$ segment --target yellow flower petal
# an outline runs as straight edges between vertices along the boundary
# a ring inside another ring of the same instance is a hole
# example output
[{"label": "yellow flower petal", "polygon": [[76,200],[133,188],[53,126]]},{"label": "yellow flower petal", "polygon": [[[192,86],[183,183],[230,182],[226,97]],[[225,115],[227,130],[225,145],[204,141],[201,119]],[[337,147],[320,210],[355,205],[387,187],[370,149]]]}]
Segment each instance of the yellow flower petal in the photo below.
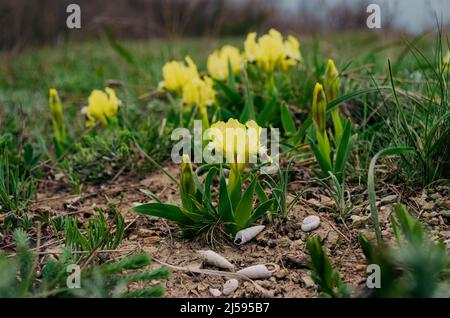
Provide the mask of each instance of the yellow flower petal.
[{"label": "yellow flower petal", "polygon": [[202,109],[200,110],[205,110],[207,106],[212,105],[215,100],[215,92],[211,78],[206,76],[202,79],[196,77],[191,80],[185,84],[182,88],[182,98],[185,104],[192,106],[196,105]]},{"label": "yellow flower petal", "polygon": [[300,45],[297,39],[291,36],[288,36],[286,41],[283,41],[283,37],[280,32],[272,28],[268,33],[263,35],[256,41],[256,33],[249,33],[244,44],[245,48],[245,56],[249,62],[255,62],[261,68],[268,73],[272,72],[275,68],[280,67],[286,70],[289,66],[297,64],[301,60]]},{"label": "yellow flower petal", "polygon": [[229,76],[229,62],[231,65],[231,69],[233,74],[237,74],[242,71],[244,61],[238,49],[234,47],[229,45],[225,45],[225,46],[209,55],[207,62],[207,66],[208,70],[212,77],[218,80],[226,80]]},{"label": "yellow flower petal", "polygon": [[211,127],[212,132],[211,135],[212,140],[216,149],[221,151],[226,158],[227,162],[232,163],[249,163],[249,156],[252,155],[257,154],[260,147],[260,128],[255,121],[249,121],[244,125],[237,120],[232,118],[225,122],[221,121],[214,123]]},{"label": "yellow flower petal", "polygon": [[166,89],[173,91],[181,92],[182,88],[186,83],[194,78],[199,77],[197,67],[190,57],[188,55],[185,59],[186,61],[186,65],[181,62],[175,61],[168,62],[164,65],[162,70],[164,79],[163,82]]},{"label": "yellow flower petal", "polygon": [[247,38],[244,43],[245,51],[245,55],[248,61],[251,62],[255,62],[258,57],[259,47],[256,41],[256,36],[258,35],[254,32],[252,32],[248,34]]},{"label": "yellow flower petal", "polygon": [[107,118],[112,118],[117,114],[120,103],[120,101],[117,97],[114,90],[111,88],[106,88],[104,92],[100,90],[93,90],[90,95],[88,99],[88,105],[86,113],[87,121],[87,126],[91,126],[95,124],[95,120],[98,120],[102,125],[107,126],[108,124]]}]

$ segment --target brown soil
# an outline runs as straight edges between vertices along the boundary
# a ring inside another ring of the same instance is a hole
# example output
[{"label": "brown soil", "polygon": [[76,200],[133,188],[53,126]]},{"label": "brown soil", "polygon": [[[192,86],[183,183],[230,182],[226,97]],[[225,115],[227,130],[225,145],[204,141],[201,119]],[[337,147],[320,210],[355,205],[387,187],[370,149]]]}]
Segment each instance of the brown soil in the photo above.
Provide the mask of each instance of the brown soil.
[{"label": "brown soil", "polygon": [[[306,240],[311,236],[320,236],[323,240],[330,258],[347,284],[352,286],[355,294],[365,286],[366,264],[357,240],[358,233],[363,233],[370,238],[374,238],[366,194],[363,186],[351,191],[360,194],[361,199],[352,214],[357,216],[347,220],[345,225],[336,218],[336,213],[323,208],[326,206],[333,207],[333,202],[317,187],[317,193],[310,193],[296,205],[288,220],[283,222],[277,221],[267,225],[265,230],[250,242],[238,247],[218,231],[212,242],[208,243],[204,236],[196,239],[180,239],[178,227],[174,224],[161,219],[139,216],[131,211],[133,204],[151,202],[150,198],[139,189],[145,189],[151,191],[161,197],[163,201],[177,202],[177,190],[167,177],[157,171],[144,176],[128,175],[121,176],[100,186],[83,187],[81,196],[71,195],[65,188],[62,182],[48,182],[42,187],[32,210],[36,213],[48,213],[53,216],[68,214],[76,215],[82,218],[88,218],[93,212],[93,206],[106,207],[108,203],[114,203],[125,218],[127,228],[123,242],[117,251],[104,253],[113,259],[141,252],[146,252],[152,255],[155,261],[153,267],[161,266],[159,262],[181,267],[206,268],[196,250],[211,249],[223,255],[239,269],[256,264],[275,263],[280,267],[270,279],[255,282],[276,297],[317,297],[317,288],[310,278],[310,273],[305,264],[308,258],[306,252]],[[439,213],[449,209],[448,188],[443,187],[425,190],[421,193],[412,192],[406,196],[401,193],[396,193],[396,187],[387,186],[376,195],[383,197],[390,195],[392,199],[406,203],[427,226],[434,240],[446,240],[450,239],[449,221]],[[162,283],[166,290],[167,297],[212,297],[208,288],[221,289],[227,278],[183,271],[173,270],[170,280]],[[239,288],[231,297],[267,297],[251,282],[241,281]],[[392,233],[388,220],[392,209],[392,202],[380,202],[380,219],[384,236],[389,239]],[[320,228],[309,233],[304,232],[299,228],[304,217],[311,214],[319,215],[321,219]],[[309,173],[298,169],[295,180],[290,185],[293,196],[306,186],[301,180]],[[59,248],[57,241],[53,239],[48,242],[45,253],[51,253]],[[178,168],[170,165],[168,170],[176,176]],[[433,199],[428,201],[430,192]]]}]

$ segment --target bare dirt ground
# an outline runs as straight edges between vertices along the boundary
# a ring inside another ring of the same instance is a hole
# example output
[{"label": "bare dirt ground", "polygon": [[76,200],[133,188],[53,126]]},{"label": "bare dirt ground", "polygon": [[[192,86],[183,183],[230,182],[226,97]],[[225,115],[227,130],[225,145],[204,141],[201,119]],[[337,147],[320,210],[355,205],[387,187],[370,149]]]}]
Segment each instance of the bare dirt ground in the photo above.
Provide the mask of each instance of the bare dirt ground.
[{"label": "bare dirt ground", "polygon": [[[298,202],[287,221],[270,223],[254,240],[241,246],[234,245],[230,239],[219,233],[209,244],[203,236],[196,239],[180,239],[177,225],[161,219],[139,216],[131,211],[133,204],[151,202],[150,198],[139,189],[145,189],[157,194],[164,201],[178,202],[177,189],[160,171],[145,175],[125,175],[119,176],[99,186],[85,186],[82,190],[82,195],[71,195],[64,183],[52,181],[44,184],[32,209],[36,213],[43,213],[53,215],[70,214],[87,219],[93,212],[93,206],[104,207],[113,202],[125,218],[126,226],[125,238],[117,251],[106,251],[101,254],[107,258],[116,258],[141,252],[148,252],[154,259],[153,267],[161,266],[158,262],[180,267],[200,269],[206,267],[197,251],[204,249],[211,249],[223,255],[239,269],[256,264],[275,263],[279,268],[270,279],[255,281],[269,293],[265,294],[251,282],[241,280],[239,288],[229,297],[317,297],[317,289],[310,277],[310,273],[306,266],[306,241],[311,236],[320,236],[324,242],[328,255],[346,283],[352,287],[355,294],[365,286],[366,264],[357,239],[358,234],[362,233],[373,239],[374,235],[364,184],[350,191],[361,198],[355,208],[352,218],[347,220],[345,224],[339,221],[335,213],[323,208],[335,205],[319,187]],[[387,240],[392,237],[392,230],[388,222],[393,203],[400,201],[407,204],[410,209],[426,226],[433,240],[446,240],[450,238],[449,218],[450,211],[449,188],[445,186],[438,186],[418,192],[398,193],[395,186],[380,186],[384,189],[378,191],[380,211],[380,220],[384,236]],[[209,288],[221,289],[227,278],[178,270],[174,270],[169,280],[162,283],[166,290],[167,297],[212,297]],[[309,172],[302,168],[295,167],[296,175],[289,187],[293,196],[308,184],[299,180],[308,180]],[[318,215],[321,219],[320,227],[308,234],[300,229],[302,221],[307,215]],[[51,239],[43,247],[48,255],[60,247],[56,239]],[[177,175],[178,166],[166,167],[172,174]]]}]

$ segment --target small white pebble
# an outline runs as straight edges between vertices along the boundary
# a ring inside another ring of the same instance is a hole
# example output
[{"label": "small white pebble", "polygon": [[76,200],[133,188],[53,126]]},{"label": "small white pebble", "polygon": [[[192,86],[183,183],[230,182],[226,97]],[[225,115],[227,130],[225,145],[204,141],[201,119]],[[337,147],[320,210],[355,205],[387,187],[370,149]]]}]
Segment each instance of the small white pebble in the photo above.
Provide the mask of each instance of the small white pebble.
[{"label": "small white pebble", "polygon": [[228,279],[230,280],[226,281],[223,287],[223,294],[225,295],[229,295],[233,293],[238,287],[239,285],[239,281],[235,279]]},{"label": "small white pebble", "polygon": [[388,196],[381,198],[380,202],[382,203],[380,204],[388,204],[393,203],[397,201],[398,197],[397,195],[388,195]]},{"label": "small white pebble", "polygon": [[220,297],[222,294],[222,292],[218,289],[213,288],[209,288],[209,291],[213,297]]},{"label": "small white pebble", "polygon": [[305,218],[302,223],[301,229],[305,232],[309,232],[314,230],[318,228],[320,224],[320,219],[318,216],[312,215]]}]

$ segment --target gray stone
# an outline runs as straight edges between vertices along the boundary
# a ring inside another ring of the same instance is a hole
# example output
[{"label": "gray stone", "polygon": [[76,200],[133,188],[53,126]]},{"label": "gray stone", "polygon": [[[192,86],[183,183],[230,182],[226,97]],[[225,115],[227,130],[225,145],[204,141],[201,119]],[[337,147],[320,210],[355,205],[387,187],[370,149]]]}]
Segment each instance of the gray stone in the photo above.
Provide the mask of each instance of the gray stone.
[{"label": "gray stone", "polygon": [[314,230],[318,228],[320,224],[320,219],[319,217],[314,215],[310,215],[303,220],[301,228],[303,232],[309,232]]},{"label": "gray stone", "polygon": [[388,195],[390,196],[383,197],[380,202],[382,204],[388,204],[396,202],[398,197],[397,195]]}]

